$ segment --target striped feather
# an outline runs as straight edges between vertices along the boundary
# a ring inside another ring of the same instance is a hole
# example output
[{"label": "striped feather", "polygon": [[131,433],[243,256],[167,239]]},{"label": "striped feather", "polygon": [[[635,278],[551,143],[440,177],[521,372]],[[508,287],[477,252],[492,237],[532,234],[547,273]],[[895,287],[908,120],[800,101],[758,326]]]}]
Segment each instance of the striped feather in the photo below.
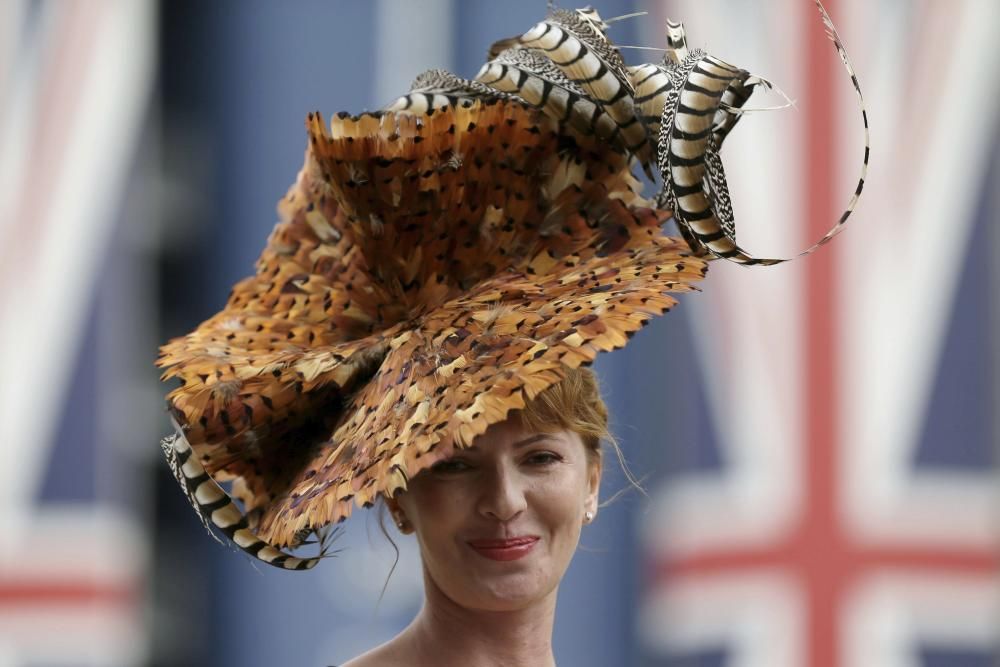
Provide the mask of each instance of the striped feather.
[{"label": "striped feather", "polygon": [[665,66],[651,63],[628,67],[628,74],[635,93],[635,103],[641,120],[646,126],[650,136],[658,137],[663,106],[665,102],[667,92],[672,88],[672,81],[670,72]]},{"label": "striped feather", "polygon": [[288,570],[299,570],[312,569],[326,554],[326,544],[320,556],[303,558],[291,555],[274,547],[258,537],[250,528],[250,522],[226,491],[211,477],[199,463],[185,437],[180,432],[161,439],[161,447],[173,473],[184,490],[191,504],[211,534],[218,539],[210,527],[215,526],[241,550],[259,560],[273,566]]},{"label": "striped feather", "polygon": [[688,49],[685,29],[683,23],[679,22],[675,22],[668,18],[666,21],[666,39],[668,50],[666,58],[678,65],[684,61],[688,55]]},{"label": "striped feather", "polygon": [[[673,64],[670,50],[664,60],[664,69],[671,73],[671,84],[654,97],[656,105],[663,103],[658,139],[659,168],[663,179],[663,191],[655,198],[658,203],[672,209],[679,227],[696,252],[702,251],[743,264],[774,265],[788,259],[756,258],[740,248],[735,239],[735,221],[722,162],[719,153],[722,143],[742,115],[740,110],[758,85],[773,90],[773,84],[711,56],[700,50],[694,50],[678,64]],[[827,30],[849,75],[859,100],[864,125],[865,147],[860,179],[845,210],[832,228],[818,241],[795,256],[802,256],[812,253],[839,233],[856,206],[865,182],[870,151],[869,125],[861,89],[848,56],[829,16],[819,0],[815,1]],[[643,114],[648,114],[653,103],[652,98],[643,107]],[[633,75],[650,72],[646,67],[633,69]]]},{"label": "striped feather", "polygon": [[398,98],[384,108],[383,111],[400,111],[418,115],[425,115],[429,112],[462,105],[468,106],[477,99],[496,99],[510,97],[500,92],[490,89],[477,82],[464,79],[450,72],[440,69],[432,69],[422,73],[414,80],[408,93]]},{"label": "striped feather", "polygon": [[870,152],[870,132],[866,108],[860,85],[848,54],[830,17],[820,0],[814,0],[826,29],[828,38],[832,41],[845,68],[851,79],[853,87],[857,96],[862,118],[865,143],[863,159],[860,175],[854,191],[845,209],[835,225],[823,238],[802,254],[806,254],[827,242],[842,230],[844,225],[856,207],[865,183],[868,169]]},{"label": "striped feather", "polygon": [[605,36],[572,12],[558,10],[520,37],[519,42],[523,47],[536,49],[547,57],[574,83],[584,90],[611,118],[619,127],[624,147],[634,155],[646,171],[653,157],[647,128],[638,116],[633,100],[633,91],[624,61]]},{"label": "striped feather", "polygon": [[602,106],[590,99],[582,88],[568,79],[549,59],[533,50],[524,48],[513,48],[503,52],[495,59],[482,67],[475,80],[495,90],[513,95],[527,104],[542,111],[565,127],[584,135],[595,135],[605,141],[614,143],[619,133],[619,127],[604,110]]},{"label": "striped feather", "polygon": [[[663,94],[664,102],[658,145],[659,165],[663,179],[664,195],[659,199],[673,209],[675,219],[689,241],[693,239],[697,249],[702,249],[716,256],[747,264],[769,263],[749,256],[735,242],[735,228],[725,179],[714,138],[715,119],[727,90],[740,87],[750,74],[705,53],[699,49],[691,52],[679,66],[671,66],[672,86]],[[722,197],[724,224],[717,213],[717,197]],[[713,155],[710,167],[705,164],[710,148]]]}]

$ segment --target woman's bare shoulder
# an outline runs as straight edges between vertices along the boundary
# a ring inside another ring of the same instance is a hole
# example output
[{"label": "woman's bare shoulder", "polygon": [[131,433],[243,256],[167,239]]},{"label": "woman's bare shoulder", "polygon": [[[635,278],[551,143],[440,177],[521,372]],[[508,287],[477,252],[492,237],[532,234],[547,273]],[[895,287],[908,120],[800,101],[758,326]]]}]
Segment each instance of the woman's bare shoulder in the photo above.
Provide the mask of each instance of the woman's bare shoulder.
[{"label": "woman's bare shoulder", "polygon": [[386,661],[376,658],[371,651],[360,656],[354,658],[347,662],[342,664],[340,667],[381,667],[388,664]]},{"label": "woman's bare shoulder", "polygon": [[399,644],[399,637],[373,649],[341,665],[341,667],[395,667],[402,664],[408,664],[400,661],[406,657]]}]

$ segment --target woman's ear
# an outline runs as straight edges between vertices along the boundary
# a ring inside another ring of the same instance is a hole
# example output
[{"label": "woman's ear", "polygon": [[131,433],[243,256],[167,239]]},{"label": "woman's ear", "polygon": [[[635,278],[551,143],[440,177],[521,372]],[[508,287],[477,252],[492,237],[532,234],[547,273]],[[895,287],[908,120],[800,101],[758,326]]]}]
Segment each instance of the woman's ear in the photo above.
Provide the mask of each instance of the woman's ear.
[{"label": "woman's ear", "polygon": [[413,526],[407,518],[404,511],[396,498],[385,498],[385,504],[394,523],[402,534],[409,534],[413,532]]},{"label": "woman's ear", "polygon": [[598,455],[589,457],[588,467],[587,492],[585,503],[585,510],[595,516],[598,510],[600,485],[603,467],[603,457]]}]

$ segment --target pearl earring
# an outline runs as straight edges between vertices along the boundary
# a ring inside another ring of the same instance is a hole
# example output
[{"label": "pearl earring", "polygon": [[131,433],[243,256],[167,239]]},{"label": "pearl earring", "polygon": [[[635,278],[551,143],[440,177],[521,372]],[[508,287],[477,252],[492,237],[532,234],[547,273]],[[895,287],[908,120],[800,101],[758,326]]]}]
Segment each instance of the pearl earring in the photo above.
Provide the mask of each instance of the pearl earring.
[{"label": "pearl earring", "polygon": [[585,512],[585,518],[587,523],[589,523],[593,520],[595,515],[594,512],[588,510],[588,511]]}]

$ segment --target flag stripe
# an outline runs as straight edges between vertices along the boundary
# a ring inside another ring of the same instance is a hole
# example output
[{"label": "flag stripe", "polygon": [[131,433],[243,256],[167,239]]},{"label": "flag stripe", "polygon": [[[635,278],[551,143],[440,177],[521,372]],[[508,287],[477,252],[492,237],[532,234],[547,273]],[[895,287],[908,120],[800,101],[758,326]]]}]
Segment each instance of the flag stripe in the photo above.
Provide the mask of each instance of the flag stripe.
[{"label": "flag stripe", "polygon": [[26,604],[37,605],[56,605],[103,604],[122,605],[134,608],[141,602],[141,588],[134,583],[111,582],[106,583],[79,581],[60,582],[49,579],[31,581],[0,579],[0,606],[18,606]]},{"label": "flag stripe", "polygon": [[[838,595],[842,581],[830,571],[842,568],[840,545],[834,542],[841,533],[836,518],[835,475],[838,468],[835,451],[838,441],[839,407],[837,401],[839,354],[836,320],[839,245],[833,244],[816,253],[805,266],[806,285],[803,312],[806,402],[805,436],[800,443],[804,447],[805,474],[809,497],[801,530],[801,545],[812,552],[803,559],[807,600],[807,663],[813,667],[836,667],[841,664],[836,630]],[[825,233],[827,222],[836,209],[833,190],[838,146],[837,107],[834,91],[837,62],[826,40],[821,38],[821,25],[812,11],[801,13],[800,31],[813,37],[806,40],[802,79],[805,83],[805,116],[802,164],[807,166],[808,175],[803,214],[810,239]],[[838,4],[835,0],[826,0],[827,11],[836,20]]]},{"label": "flag stripe", "polygon": [[0,292],[0,308],[4,307],[5,293],[19,288],[22,284],[14,277],[29,274],[37,261],[40,241],[53,222],[47,213],[53,200],[46,195],[62,175],[60,168],[64,165],[69,133],[73,126],[71,116],[78,107],[86,72],[94,55],[94,43],[107,10],[107,2],[85,3],[61,3],[52,19],[57,24],[46,36],[56,47],[46,65],[36,104],[37,113],[30,121],[31,149],[26,157],[27,163],[14,212],[13,223],[8,228],[9,236],[0,247],[0,285],[6,288]]}]

